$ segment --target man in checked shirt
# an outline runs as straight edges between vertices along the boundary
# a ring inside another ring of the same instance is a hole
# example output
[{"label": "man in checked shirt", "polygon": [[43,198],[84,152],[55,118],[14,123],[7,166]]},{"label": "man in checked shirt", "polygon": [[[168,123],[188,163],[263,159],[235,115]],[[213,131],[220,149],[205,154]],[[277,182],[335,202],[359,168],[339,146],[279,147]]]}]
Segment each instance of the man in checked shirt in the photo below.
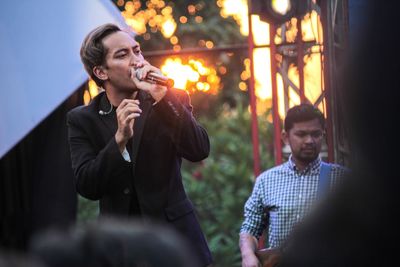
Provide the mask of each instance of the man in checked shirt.
[{"label": "man in checked shirt", "polygon": [[[319,186],[321,162],[319,155],[324,134],[325,120],[323,114],[316,108],[309,104],[301,104],[288,110],[284,124],[283,141],[290,146],[291,154],[288,161],[264,172],[258,176],[251,195],[244,206],[244,221],[240,230],[240,238],[239,242],[242,258],[242,267],[262,266],[256,255],[258,241],[264,229],[268,228],[268,248],[280,248],[293,228],[311,208],[317,199],[317,193]],[[345,173],[345,168],[335,164],[322,163],[328,170],[326,174],[329,188],[336,184]]]}]

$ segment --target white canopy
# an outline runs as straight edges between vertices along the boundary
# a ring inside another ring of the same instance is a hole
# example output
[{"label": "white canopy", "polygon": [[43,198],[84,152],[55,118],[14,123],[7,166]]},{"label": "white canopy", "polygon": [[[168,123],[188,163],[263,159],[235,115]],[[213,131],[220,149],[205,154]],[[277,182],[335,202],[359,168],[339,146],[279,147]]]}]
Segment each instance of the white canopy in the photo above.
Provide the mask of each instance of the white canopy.
[{"label": "white canopy", "polygon": [[64,1],[42,0],[20,0],[18,1],[1,1],[0,6],[0,152],[0,158],[6,153],[67,98],[88,78],[79,57],[79,50],[83,39],[89,31],[101,24],[111,22],[125,27],[124,21],[119,11],[110,0],[72,0]]}]

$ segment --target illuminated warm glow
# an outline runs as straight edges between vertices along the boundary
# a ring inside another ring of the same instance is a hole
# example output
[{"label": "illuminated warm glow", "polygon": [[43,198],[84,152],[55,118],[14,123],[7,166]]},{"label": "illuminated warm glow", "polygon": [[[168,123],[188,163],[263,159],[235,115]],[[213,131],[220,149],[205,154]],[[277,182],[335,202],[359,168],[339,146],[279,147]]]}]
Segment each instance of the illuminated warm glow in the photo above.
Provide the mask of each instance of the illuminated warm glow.
[{"label": "illuminated warm glow", "polygon": [[[322,82],[321,53],[316,53],[304,57],[305,60],[304,64],[304,93],[306,98],[314,104],[322,93]],[[287,84],[287,99],[285,96],[283,80],[280,74],[277,75],[278,101],[279,99],[278,108],[280,117],[284,118],[287,109],[295,105],[299,105],[301,101],[300,97],[300,93],[291,86]],[[291,64],[288,69],[288,76],[290,80],[296,88],[299,88],[299,74],[297,66]],[[324,105],[323,104],[319,105],[320,111],[324,111]]]},{"label": "illuminated warm glow", "polygon": [[[288,86],[288,93],[289,99],[288,97],[289,103],[289,107],[300,104],[300,102],[301,102],[299,93],[295,92],[295,90],[292,86]],[[298,68],[293,64],[291,64],[288,70],[288,76],[297,88],[299,88],[299,77]],[[283,106],[283,101],[282,100],[279,104]],[[279,89],[283,91],[283,87]],[[282,115],[285,113],[281,113]]]},{"label": "illuminated warm glow", "polygon": [[149,21],[148,25],[153,28],[157,25],[156,22],[156,21],[157,20],[153,19]]},{"label": "illuminated warm glow", "polygon": [[176,36],[172,36],[170,39],[171,44],[176,45],[177,44],[179,40]]},{"label": "illuminated warm glow", "polygon": [[[321,47],[320,46],[323,42],[323,32],[320,17],[316,11],[312,10],[310,13],[305,15],[302,21],[302,35],[303,41],[315,41],[317,45],[311,47],[312,54],[305,55],[304,60],[304,93],[307,100],[315,103],[322,94],[323,80]],[[265,102],[271,103],[272,93],[270,61],[270,53],[268,48],[256,48],[253,52],[255,88],[255,93],[257,97],[257,113],[259,113],[260,104],[263,108]],[[277,72],[278,109],[280,117],[284,117],[288,108],[300,103],[299,80],[299,73],[296,65],[292,64],[287,68],[287,76],[284,78]],[[247,14],[247,1],[231,0],[218,0],[217,4],[221,9],[221,16],[224,17],[232,16],[240,26],[242,35],[248,35]],[[253,41],[256,46],[267,45],[270,43],[269,36],[269,25],[259,19],[257,15],[252,15],[252,23]],[[298,34],[297,23],[297,18],[292,18],[285,26],[284,32],[281,27],[277,29],[277,33],[274,37],[274,43],[280,44],[284,41],[288,43],[294,43]],[[289,1],[274,1],[277,12],[284,13],[290,6]],[[246,81],[250,76],[250,66],[249,61],[245,65],[245,70],[241,73],[240,77],[242,81]],[[279,54],[275,54],[279,66],[284,58]],[[323,100],[318,106],[325,113],[326,106]],[[245,86],[239,83],[239,89],[242,90]]]},{"label": "illuminated warm glow", "polygon": [[210,73],[210,69],[205,67],[200,61],[194,60],[193,59],[189,61],[189,64],[193,65],[197,71],[200,75],[209,75]]},{"label": "illuminated warm glow", "polygon": [[251,77],[250,60],[251,59],[246,58],[244,61],[245,70],[242,72],[240,76],[243,81],[244,81],[250,78]]},{"label": "illuminated warm glow", "polygon": [[280,117],[284,119],[285,113],[286,115],[285,104],[284,89],[282,77],[278,72],[276,75],[277,88],[278,102],[278,112]]},{"label": "illuminated warm glow", "polygon": [[253,26],[252,30],[253,34],[253,38],[254,44],[258,46],[263,45],[267,45],[270,43],[269,28],[269,24],[263,21],[261,21],[258,15],[253,15],[251,16],[252,22],[252,26]]},{"label": "illuminated warm glow", "polygon": [[[256,112],[258,116],[265,116],[265,115],[268,111],[268,115],[267,118],[268,122],[273,123],[272,112],[271,113],[272,104],[272,100],[270,99],[262,100],[258,98],[256,100],[256,105],[257,109]],[[251,108],[252,107],[248,106],[248,112],[251,113]]]},{"label": "illuminated warm glow", "polygon": [[[310,13],[306,14],[302,20],[302,37],[303,41],[315,41],[317,45],[311,47],[311,53],[304,56],[304,93],[307,100],[315,103],[322,94],[323,80],[321,47],[320,46],[323,42],[323,32],[320,17],[316,11],[312,10]],[[253,52],[255,88],[255,93],[257,97],[257,114],[259,111],[259,104],[270,101],[272,97],[272,93],[270,61],[270,53],[268,48],[256,48]],[[299,80],[299,73],[296,65],[290,64],[287,70],[283,69],[288,74],[283,77],[277,72],[278,110],[282,119],[285,115],[287,109],[295,105],[300,103]],[[243,0],[218,0],[217,4],[221,9],[220,15],[225,18],[232,16],[238,24],[243,35],[248,35],[247,12],[247,1]],[[252,23],[253,41],[256,46],[267,45],[270,43],[269,36],[269,25],[259,19],[257,15],[252,15]],[[298,34],[297,23],[297,19],[294,17],[288,22],[284,24],[284,32],[282,27],[277,28],[277,33],[274,37],[274,42],[279,45],[284,41],[288,43],[294,43]],[[286,1],[273,0],[274,9],[279,13],[284,14],[290,7],[290,1]],[[245,65],[245,70],[241,73],[240,77],[242,81],[246,81],[250,76],[250,60]],[[275,54],[278,65],[282,64],[283,56],[279,54]],[[323,112],[326,107],[324,100],[318,106]],[[239,89],[243,91],[244,85],[239,83]]]},{"label": "illuminated warm glow", "polygon": [[248,20],[248,11],[247,0],[218,0],[217,5],[221,7],[220,15],[224,18],[227,18],[228,16],[232,16],[238,24],[240,27],[240,31],[242,35],[247,36],[248,36],[249,31]]},{"label": "illuminated warm glow", "polygon": [[173,51],[178,52],[181,50],[181,46],[177,44],[178,45],[174,45],[173,47]]},{"label": "illuminated warm glow", "polygon": [[210,85],[207,83],[201,82],[197,82],[196,84],[196,88],[200,91],[207,92],[210,90]]},{"label": "illuminated warm glow", "polygon": [[227,73],[227,71],[226,67],[222,66],[221,65],[218,69],[219,73],[223,75]]},{"label": "illuminated warm glow", "polygon": [[168,58],[165,62],[161,67],[161,71],[167,76],[174,80],[175,83],[174,87],[191,92],[192,91],[201,91],[206,92],[212,94],[216,94],[220,86],[220,78],[216,74],[215,68],[206,66],[202,60],[196,59],[191,59],[186,63],[182,62],[181,58]]},{"label": "illuminated warm glow", "polygon": [[297,35],[298,31],[297,26],[297,18],[292,18],[290,24],[287,24],[287,28],[285,33],[286,41],[289,42],[295,42],[296,40]]},{"label": "illuminated warm glow", "polygon": [[244,82],[240,82],[239,85],[239,89],[242,91],[247,91],[247,84]]},{"label": "illuminated warm glow", "polygon": [[196,11],[196,7],[194,5],[190,5],[189,4],[188,9],[189,14],[194,15]]},{"label": "illuminated warm glow", "polygon": [[161,71],[170,78],[174,80],[174,87],[180,89],[185,89],[187,83],[190,78],[193,80],[197,81],[199,76],[190,66],[182,64],[181,59],[177,58],[173,59],[167,59],[165,63],[161,66]]},{"label": "illuminated warm glow", "polygon": [[146,32],[146,22],[144,18],[139,17],[134,19],[132,18],[126,18],[125,21],[129,26],[133,28],[136,33],[140,35]]},{"label": "illuminated warm glow", "polygon": [[162,26],[161,31],[165,38],[167,38],[171,37],[174,33],[176,29],[176,24],[174,20],[173,19],[169,19],[163,23]]},{"label": "illuminated warm glow", "polygon": [[258,48],[253,50],[254,69],[255,85],[255,93],[257,97],[264,100],[272,98],[271,72],[270,57],[270,48]]},{"label": "illuminated warm glow", "polygon": [[286,15],[291,8],[291,5],[289,0],[272,0],[271,6],[273,11],[277,13],[282,15]]},{"label": "illuminated warm glow", "polygon": [[322,25],[320,21],[320,17],[319,16],[315,10],[312,10],[312,12],[307,14],[302,21],[302,27],[303,41],[311,41],[316,40],[318,44],[323,42],[322,29]]},{"label": "illuminated warm glow", "polygon": [[304,68],[305,84],[305,89],[306,87],[305,94],[306,98],[310,100],[314,104],[321,94],[322,82],[321,53],[316,53],[309,56],[305,57],[305,61],[306,63]]},{"label": "illuminated warm glow", "polygon": [[84,91],[83,100],[85,105],[88,105],[92,98],[99,94],[100,90],[103,90],[99,88],[98,87],[94,81],[90,79],[89,78],[88,85],[88,90],[86,90]]},{"label": "illuminated warm glow", "polygon": [[137,11],[136,10],[134,3],[132,1],[128,1],[125,5],[125,11],[129,13],[133,13]]},{"label": "illuminated warm glow", "polygon": [[90,79],[88,83],[89,92],[92,97],[94,97],[99,93],[99,89],[95,82],[94,81]]},{"label": "illuminated warm glow", "polygon": [[160,0],[155,0],[147,1],[146,5],[148,9],[141,10],[142,6],[140,0],[135,0],[131,1],[127,1],[124,7],[124,11],[121,12],[122,16],[124,17],[127,24],[139,35],[145,34],[147,30],[146,25],[150,27],[151,32],[155,33],[160,30],[165,38],[169,38],[173,35],[176,30],[177,25],[174,19],[172,14],[173,10],[171,6],[166,6],[165,2]]},{"label": "illuminated warm glow", "polygon": [[219,77],[218,76],[214,74],[211,74],[207,76],[207,81],[210,83],[216,83],[219,79]]},{"label": "illuminated warm glow", "polygon": [[161,14],[165,16],[168,16],[172,14],[173,10],[171,6],[168,6],[166,7],[161,10]]},{"label": "illuminated warm glow", "polygon": [[214,46],[213,42],[211,41],[207,41],[205,44],[205,46],[209,49],[213,48]]},{"label": "illuminated warm glow", "polygon": [[182,24],[183,24],[187,23],[187,19],[188,21],[187,17],[183,16],[182,15],[179,19]]},{"label": "illuminated warm glow", "polygon": [[205,88],[204,83],[200,82],[196,83],[197,90],[198,88],[200,91],[204,90],[204,86]]},{"label": "illuminated warm glow", "polygon": [[[148,0],[146,4],[147,10],[141,10],[142,6],[140,0],[118,1],[118,5],[124,6],[125,10],[121,13],[126,19],[127,24],[131,26],[137,34],[142,35],[146,40],[150,39],[150,33],[145,32],[150,28],[151,32],[160,31],[165,38],[169,38],[174,51],[180,51],[179,39],[174,35],[177,25],[173,15],[173,8],[164,1],[156,0]],[[190,92],[199,91],[210,93],[216,93],[220,87],[220,80],[214,67],[209,67],[201,59],[191,59],[184,62],[177,58],[168,58],[162,66],[162,71],[174,80],[177,88],[184,89]],[[313,103],[321,96],[323,85],[323,80],[321,47],[317,44],[323,44],[322,25],[318,13],[314,10],[302,18],[302,35],[303,41],[311,42],[315,41],[316,45],[311,48],[312,53],[304,56],[304,79],[305,97]],[[266,107],[271,107],[272,100],[271,67],[271,57],[269,48],[257,48],[253,50],[255,89],[255,93],[257,97],[257,103],[262,111]],[[276,77],[278,94],[278,107],[279,113],[282,119],[287,109],[296,104],[300,104],[299,83],[299,72],[295,64],[289,64],[285,56],[277,54],[276,58],[278,65],[282,64],[284,59],[287,64],[283,70],[286,74],[282,76],[278,73]],[[216,4],[220,7],[220,15],[225,18],[231,16],[238,23],[242,35],[247,36],[249,33],[247,0],[217,0]],[[269,25],[265,22],[261,21],[258,16],[252,15],[251,19],[254,45],[259,46],[270,44]],[[293,17],[290,21],[278,28],[273,40],[276,44],[295,42],[298,34],[297,19]],[[240,75],[241,80],[238,85],[240,90],[247,90],[248,80],[251,76],[250,69],[250,59],[245,59],[244,64],[244,69]],[[204,20],[197,12],[203,8],[204,4],[187,5],[187,11],[198,24]],[[283,14],[290,6],[289,1],[274,0],[273,5],[278,12]],[[198,47],[214,48],[214,43],[210,40],[198,40]],[[227,72],[226,67],[218,66],[218,74],[223,75]],[[183,24],[188,22],[188,16],[179,16],[179,22]],[[321,110],[326,108],[324,102],[318,105]]]},{"label": "illuminated warm glow", "polygon": [[200,16],[196,16],[195,19],[196,23],[202,23],[203,22],[203,18]]},{"label": "illuminated warm glow", "polygon": [[267,121],[272,124],[273,122],[273,118],[272,113],[269,113],[267,117]]},{"label": "illuminated warm glow", "polygon": [[241,78],[241,80],[247,80],[249,77],[247,72],[245,71],[243,71],[240,76]]},{"label": "illuminated warm glow", "polygon": [[[315,103],[319,98],[322,93],[323,83],[322,58],[320,47],[317,45],[311,48],[312,53],[304,56],[304,66],[303,70],[304,76],[304,94],[306,99],[312,103]],[[322,44],[322,25],[318,15],[314,10],[310,13],[305,15],[304,19],[302,21],[302,37],[304,41],[315,41],[320,44]],[[285,101],[284,88],[282,77],[278,74],[279,115],[283,118],[287,109],[295,105],[300,104],[300,92],[296,89],[289,85],[287,85],[287,98]],[[293,64],[290,64],[287,72],[289,80],[293,83],[295,87],[299,88],[299,72],[297,66]],[[298,30],[296,26],[296,19],[293,19],[286,32],[287,41],[294,41]],[[324,100],[317,107],[326,114]]]},{"label": "illuminated warm glow", "polygon": [[86,90],[84,91],[83,100],[85,105],[88,105],[91,99],[90,93]]}]

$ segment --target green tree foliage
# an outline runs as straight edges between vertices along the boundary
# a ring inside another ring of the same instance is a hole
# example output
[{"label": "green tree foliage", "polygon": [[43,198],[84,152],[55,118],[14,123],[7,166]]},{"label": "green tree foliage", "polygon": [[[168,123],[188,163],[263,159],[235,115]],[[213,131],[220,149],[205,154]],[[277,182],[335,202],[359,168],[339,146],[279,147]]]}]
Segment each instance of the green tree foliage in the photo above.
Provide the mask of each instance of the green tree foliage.
[{"label": "green tree foliage", "polygon": [[[215,260],[215,266],[241,266],[241,259],[238,244],[238,234],[243,218],[243,206],[251,192],[254,181],[250,118],[248,111],[240,106],[234,109],[229,108],[226,104],[215,120],[208,120],[203,116],[200,120],[201,124],[206,128],[210,137],[211,147],[210,156],[200,164],[192,163],[185,161],[183,167],[183,174],[185,187],[196,208],[199,219],[208,241]],[[272,126],[262,117],[259,122],[262,159],[262,168],[271,167],[273,163],[268,145],[271,141]]]},{"label": "green tree foliage", "polygon": [[84,223],[96,219],[99,213],[99,201],[94,201],[84,198],[80,195],[78,198],[78,211],[77,222],[80,223]]},{"label": "green tree foliage", "polygon": [[[212,41],[218,45],[225,45],[235,43],[246,43],[246,38],[241,35],[238,26],[232,18],[225,19],[220,16],[220,9],[216,3],[218,1],[206,0],[175,0],[173,1],[165,1],[166,5],[173,8],[173,16],[178,25],[175,34],[179,39],[179,44],[184,48],[189,48],[198,47],[198,41],[202,39]],[[148,33],[151,33],[151,37],[149,40],[145,40],[142,36],[138,36],[137,40],[142,44],[143,51],[162,50],[167,50],[172,49],[173,45],[158,31],[156,32],[152,32],[150,26],[146,25]],[[146,9],[147,7],[148,0],[141,0],[141,9]],[[187,23],[179,23],[181,15],[187,17]],[[190,12],[188,7],[191,5],[196,6],[196,12]],[[117,4],[118,0],[112,0],[119,8],[122,12],[124,10],[124,6],[118,6]],[[202,21],[196,21],[197,16],[201,17]]]}]

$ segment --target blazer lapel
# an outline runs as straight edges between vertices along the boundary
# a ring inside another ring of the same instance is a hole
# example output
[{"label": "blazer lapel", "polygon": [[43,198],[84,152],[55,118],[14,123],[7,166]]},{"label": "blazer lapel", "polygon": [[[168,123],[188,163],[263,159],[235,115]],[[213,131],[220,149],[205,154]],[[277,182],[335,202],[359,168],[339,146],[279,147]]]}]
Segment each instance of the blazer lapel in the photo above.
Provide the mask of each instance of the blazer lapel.
[{"label": "blazer lapel", "polygon": [[147,117],[150,112],[153,105],[153,100],[151,96],[146,92],[140,90],[139,93],[138,97],[140,102],[140,107],[142,111],[141,115],[137,118],[135,119],[134,128],[134,133],[132,145],[132,162],[135,163],[137,158],[138,150],[140,144],[141,138],[146,120]]}]

